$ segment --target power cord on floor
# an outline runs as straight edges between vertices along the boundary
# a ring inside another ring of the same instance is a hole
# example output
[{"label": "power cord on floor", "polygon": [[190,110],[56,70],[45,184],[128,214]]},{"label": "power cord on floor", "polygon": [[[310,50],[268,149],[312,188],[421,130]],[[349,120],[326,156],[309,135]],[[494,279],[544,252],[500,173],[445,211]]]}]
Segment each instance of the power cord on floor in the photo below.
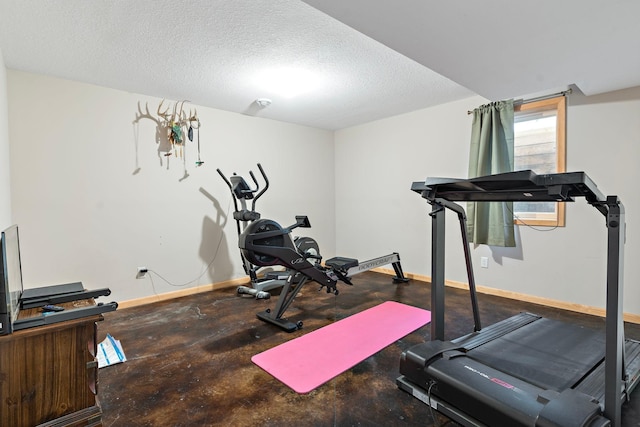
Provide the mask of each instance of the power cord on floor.
[{"label": "power cord on floor", "polygon": [[435,413],[431,404],[431,391],[433,387],[437,384],[436,381],[431,380],[427,391],[428,407],[429,405],[430,414],[434,422],[434,427],[441,427],[452,426],[459,427],[459,424],[458,424],[452,420],[447,420],[444,425],[440,425],[439,421]]},{"label": "power cord on floor", "polygon": [[436,385],[436,381],[430,381],[429,386],[427,390],[428,407],[429,407],[431,417],[432,417],[434,424],[435,427],[440,427],[439,421],[438,421],[437,417],[434,412],[431,403],[431,394],[432,388]]}]

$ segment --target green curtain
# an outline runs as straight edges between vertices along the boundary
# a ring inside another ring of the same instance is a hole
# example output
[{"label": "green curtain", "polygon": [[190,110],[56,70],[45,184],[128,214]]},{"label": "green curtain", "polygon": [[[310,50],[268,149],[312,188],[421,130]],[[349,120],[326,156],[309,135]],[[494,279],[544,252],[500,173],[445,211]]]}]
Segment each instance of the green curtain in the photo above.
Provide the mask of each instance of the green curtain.
[{"label": "green curtain", "polygon": [[[514,163],[514,117],[513,100],[509,100],[490,103],[477,108],[473,112],[473,116],[469,165],[469,178],[513,171]],[[485,244],[494,246],[515,247],[513,208],[513,202],[469,202],[467,206],[468,234],[470,241],[476,244]]]}]

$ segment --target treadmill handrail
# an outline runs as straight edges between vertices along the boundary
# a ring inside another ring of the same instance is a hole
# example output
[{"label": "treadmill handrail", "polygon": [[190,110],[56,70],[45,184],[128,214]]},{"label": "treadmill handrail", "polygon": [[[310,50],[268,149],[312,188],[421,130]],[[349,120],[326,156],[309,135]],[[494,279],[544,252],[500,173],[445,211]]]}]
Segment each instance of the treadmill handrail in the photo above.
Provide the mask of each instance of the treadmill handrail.
[{"label": "treadmill handrail", "polygon": [[438,210],[442,208],[446,208],[456,213],[458,217],[465,260],[470,297],[474,323],[474,331],[477,332],[482,329],[478,304],[475,280],[473,269],[472,261],[469,248],[469,243],[467,231],[467,219],[465,210],[461,206],[456,203],[440,199],[436,199],[428,202],[433,205],[433,211],[429,214],[433,216],[437,215]]}]

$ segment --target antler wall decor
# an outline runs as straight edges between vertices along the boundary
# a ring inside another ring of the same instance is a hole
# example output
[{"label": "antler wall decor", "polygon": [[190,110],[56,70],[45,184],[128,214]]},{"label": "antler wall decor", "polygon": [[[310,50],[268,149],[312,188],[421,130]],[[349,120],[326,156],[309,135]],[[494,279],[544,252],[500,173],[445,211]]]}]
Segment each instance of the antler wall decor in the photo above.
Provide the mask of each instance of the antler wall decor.
[{"label": "antler wall decor", "polygon": [[204,164],[200,157],[200,144],[199,137],[200,121],[197,113],[197,109],[189,110],[188,116],[184,108],[184,104],[189,101],[184,100],[173,103],[173,106],[169,105],[163,110],[164,98],[160,103],[156,111],[157,117],[151,114],[147,104],[145,107],[146,112],[142,112],[139,102],[135,122],[143,118],[150,119],[156,123],[156,142],[158,145],[158,151],[167,157],[173,154],[179,158],[184,158],[185,135],[192,142],[194,138],[194,130],[197,130],[197,140],[198,158],[196,162],[196,166],[200,166]]}]

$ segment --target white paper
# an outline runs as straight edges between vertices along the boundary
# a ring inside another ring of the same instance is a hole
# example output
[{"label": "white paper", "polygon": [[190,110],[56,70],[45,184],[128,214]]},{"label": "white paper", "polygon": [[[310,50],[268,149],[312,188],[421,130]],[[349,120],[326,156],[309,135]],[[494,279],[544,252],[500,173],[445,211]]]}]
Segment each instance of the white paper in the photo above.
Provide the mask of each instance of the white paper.
[{"label": "white paper", "polygon": [[105,340],[98,344],[97,354],[98,366],[100,368],[112,365],[126,361],[126,357],[119,340],[115,340],[109,333],[105,339]]}]

